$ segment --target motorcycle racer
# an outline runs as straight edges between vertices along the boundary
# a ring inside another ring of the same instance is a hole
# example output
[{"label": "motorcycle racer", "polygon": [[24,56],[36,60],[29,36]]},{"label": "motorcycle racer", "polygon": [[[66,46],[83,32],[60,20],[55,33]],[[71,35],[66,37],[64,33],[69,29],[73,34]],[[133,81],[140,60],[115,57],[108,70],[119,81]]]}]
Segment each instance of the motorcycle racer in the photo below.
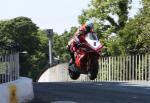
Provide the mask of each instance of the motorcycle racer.
[{"label": "motorcycle racer", "polygon": [[69,41],[67,47],[66,46],[67,49],[70,53],[71,60],[69,64],[71,64],[75,63],[75,60],[74,53],[76,50],[76,48],[79,48],[81,46],[80,39],[83,35],[83,37],[87,36],[85,35],[91,32],[94,32],[94,26],[92,21],[87,21],[85,24],[81,25],[81,26],[75,34],[73,38]]}]

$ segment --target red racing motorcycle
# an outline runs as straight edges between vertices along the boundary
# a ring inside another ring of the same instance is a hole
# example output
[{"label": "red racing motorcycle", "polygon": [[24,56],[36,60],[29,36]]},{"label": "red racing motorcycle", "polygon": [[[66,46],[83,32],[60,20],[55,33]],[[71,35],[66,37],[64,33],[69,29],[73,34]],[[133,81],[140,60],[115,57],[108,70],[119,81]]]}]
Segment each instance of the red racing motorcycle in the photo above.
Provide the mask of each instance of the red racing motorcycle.
[{"label": "red racing motorcycle", "polygon": [[99,67],[98,58],[99,60],[99,54],[103,47],[103,46],[99,41],[96,34],[94,33],[88,33],[85,37],[83,36],[80,37],[80,47],[78,48],[76,47],[75,51],[74,55],[75,53],[75,64],[73,64],[69,65],[68,69],[70,77],[71,78],[74,80],[78,79],[81,73],[82,74],[87,74],[90,80],[95,80],[93,79],[97,78],[98,71]]}]

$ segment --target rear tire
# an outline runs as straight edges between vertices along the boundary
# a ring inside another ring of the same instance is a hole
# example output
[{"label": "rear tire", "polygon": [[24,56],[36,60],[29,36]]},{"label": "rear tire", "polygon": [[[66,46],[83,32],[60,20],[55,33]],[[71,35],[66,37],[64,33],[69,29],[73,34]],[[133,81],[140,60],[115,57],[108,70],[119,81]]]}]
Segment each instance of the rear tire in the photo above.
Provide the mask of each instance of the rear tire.
[{"label": "rear tire", "polygon": [[73,65],[70,65],[68,69],[70,78],[74,80],[78,79],[80,75],[80,74],[79,70],[75,67],[75,64],[71,64]]},{"label": "rear tire", "polygon": [[98,71],[99,67],[98,60],[93,60],[92,62],[91,60],[90,70],[89,68],[88,75],[90,80],[93,80],[97,78]]}]

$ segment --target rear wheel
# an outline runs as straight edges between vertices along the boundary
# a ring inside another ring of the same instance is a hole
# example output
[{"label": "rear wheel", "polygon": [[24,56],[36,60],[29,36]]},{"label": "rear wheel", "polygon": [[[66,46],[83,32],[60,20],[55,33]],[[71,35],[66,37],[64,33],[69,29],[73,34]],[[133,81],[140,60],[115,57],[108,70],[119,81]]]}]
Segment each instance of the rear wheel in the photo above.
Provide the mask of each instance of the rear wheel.
[{"label": "rear wheel", "polygon": [[74,80],[78,79],[80,75],[80,74],[79,70],[75,67],[75,64],[71,64],[68,69],[70,78]]},{"label": "rear wheel", "polygon": [[90,67],[88,68],[90,68],[88,72],[89,79],[92,80],[96,79],[97,77],[99,67],[98,62],[98,60],[92,60],[91,63]]}]

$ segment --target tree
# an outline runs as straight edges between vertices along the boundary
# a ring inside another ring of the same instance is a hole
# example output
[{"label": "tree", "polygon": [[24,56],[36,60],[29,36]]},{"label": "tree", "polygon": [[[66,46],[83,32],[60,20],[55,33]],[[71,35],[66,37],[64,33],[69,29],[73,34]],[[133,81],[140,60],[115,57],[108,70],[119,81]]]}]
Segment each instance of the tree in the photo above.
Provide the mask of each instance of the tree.
[{"label": "tree", "polygon": [[150,16],[150,3],[145,0],[143,0],[143,7],[138,15],[133,19],[129,20],[129,21],[126,25],[124,29],[119,32],[119,33],[121,40],[120,44],[124,47],[125,51],[125,54],[133,54],[138,53],[138,54],[142,53],[146,53],[150,52],[149,48],[150,48],[150,19],[149,14]]},{"label": "tree", "polygon": [[9,35],[13,32],[10,30],[13,30],[13,26],[10,21],[0,21],[0,39],[1,37],[0,42],[2,44],[6,44],[8,42],[12,42],[12,40],[10,38],[11,35]]},{"label": "tree", "polygon": [[42,30],[38,30],[37,35],[37,36],[39,39],[39,45],[37,50],[36,51],[32,56],[31,54],[30,62],[28,62],[32,64],[32,69],[30,69],[30,72],[28,68],[28,75],[34,79],[32,80],[36,80],[36,78],[42,70],[48,63],[49,58],[49,54],[48,49],[49,51],[48,43],[48,39],[45,32]]},{"label": "tree", "polygon": [[61,34],[63,35],[55,35],[53,38],[53,48],[55,53],[59,56],[61,61],[68,61],[69,59],[69,53],[67,53],[66,47],[68,42],[74,35],[77,30],[77,27],[71,27],[71,29],[68,33],[68,31],[66,31],[63,33]]},{"label": "tree", "polygon": [[26,51],[30,54],[34,54],[34,52],[38,49],[39,43],[39,39],[37,35],[38,30],[38,26],[37,28],[36,24],[33,23],[30,18],[24,17],[18,17],[16,18],[15,18],[11,20],[10,21],[13,26],[13,32],[12,30],[11,35],[10,40],[11,38],[14,42],[19,43],[20,47],[20,51],[23,52],[21,51]]},{"label": "tree", "polygon": [[[82,15],[79,16],[79,21],[81,24],[87,20],[90,19],[94,19],[97,24],[99,25],[99,29],[101,29],[98,31],[102,31],[99,33],[112,33],[112,32],[116,33],[125,26],[126,23],[128,19],[128,10],[130,6],[128,5],[131,3],[130,0],[91,0],[91,4],[90,4],[88,9],[84,10],[83,9]],[[114,19],[117,18],[118,18],[118,20]]]},{"label": "tree", "polygon": [[[131,0],[91,0],[91,4],[90,2],[88,9],[83,10],[82,14],[79,17],[79,23],[83,23],[87,20],[94,20],[94,24],[95,30],[98,35],[98,36],[105,46],[106,47],[102,54],[106,55],[110,55],[115,54],[113,55],[120,53],[121,55],[121,51],[117,51],[122,49],[116,48],[118,47],[122,48],[119,44],[118,40],[121,40],[118,37],[118,35],[119,31],[123,29],[125,26],[128,20],[128,11],[130,8],[130,6]],[[117,35],[112,38],[108,38],[113,34]],[[116,51],[116,53],[113,52]],[[117,44],[119,45],[116,45]],[[112,51],[113,50],[115,51]]]},{"label": "tree", "polygon": [[35,80],[36,75],[37,75],[41,68],[42,69],[48,62],[48,40],[46,36],[45,32],[41,31],[43,30],[38,30],[38,27],[34,24],[30,18],[24,17],[18,17],[10,20],[0,21],[0,35],[1,39],[0,42],[2,43],[13,42],[18,43],[20,48],[20,52],[27,51],[27,54],[20,54],[20,72],[21,76],[26,76],[31,77]]}]

